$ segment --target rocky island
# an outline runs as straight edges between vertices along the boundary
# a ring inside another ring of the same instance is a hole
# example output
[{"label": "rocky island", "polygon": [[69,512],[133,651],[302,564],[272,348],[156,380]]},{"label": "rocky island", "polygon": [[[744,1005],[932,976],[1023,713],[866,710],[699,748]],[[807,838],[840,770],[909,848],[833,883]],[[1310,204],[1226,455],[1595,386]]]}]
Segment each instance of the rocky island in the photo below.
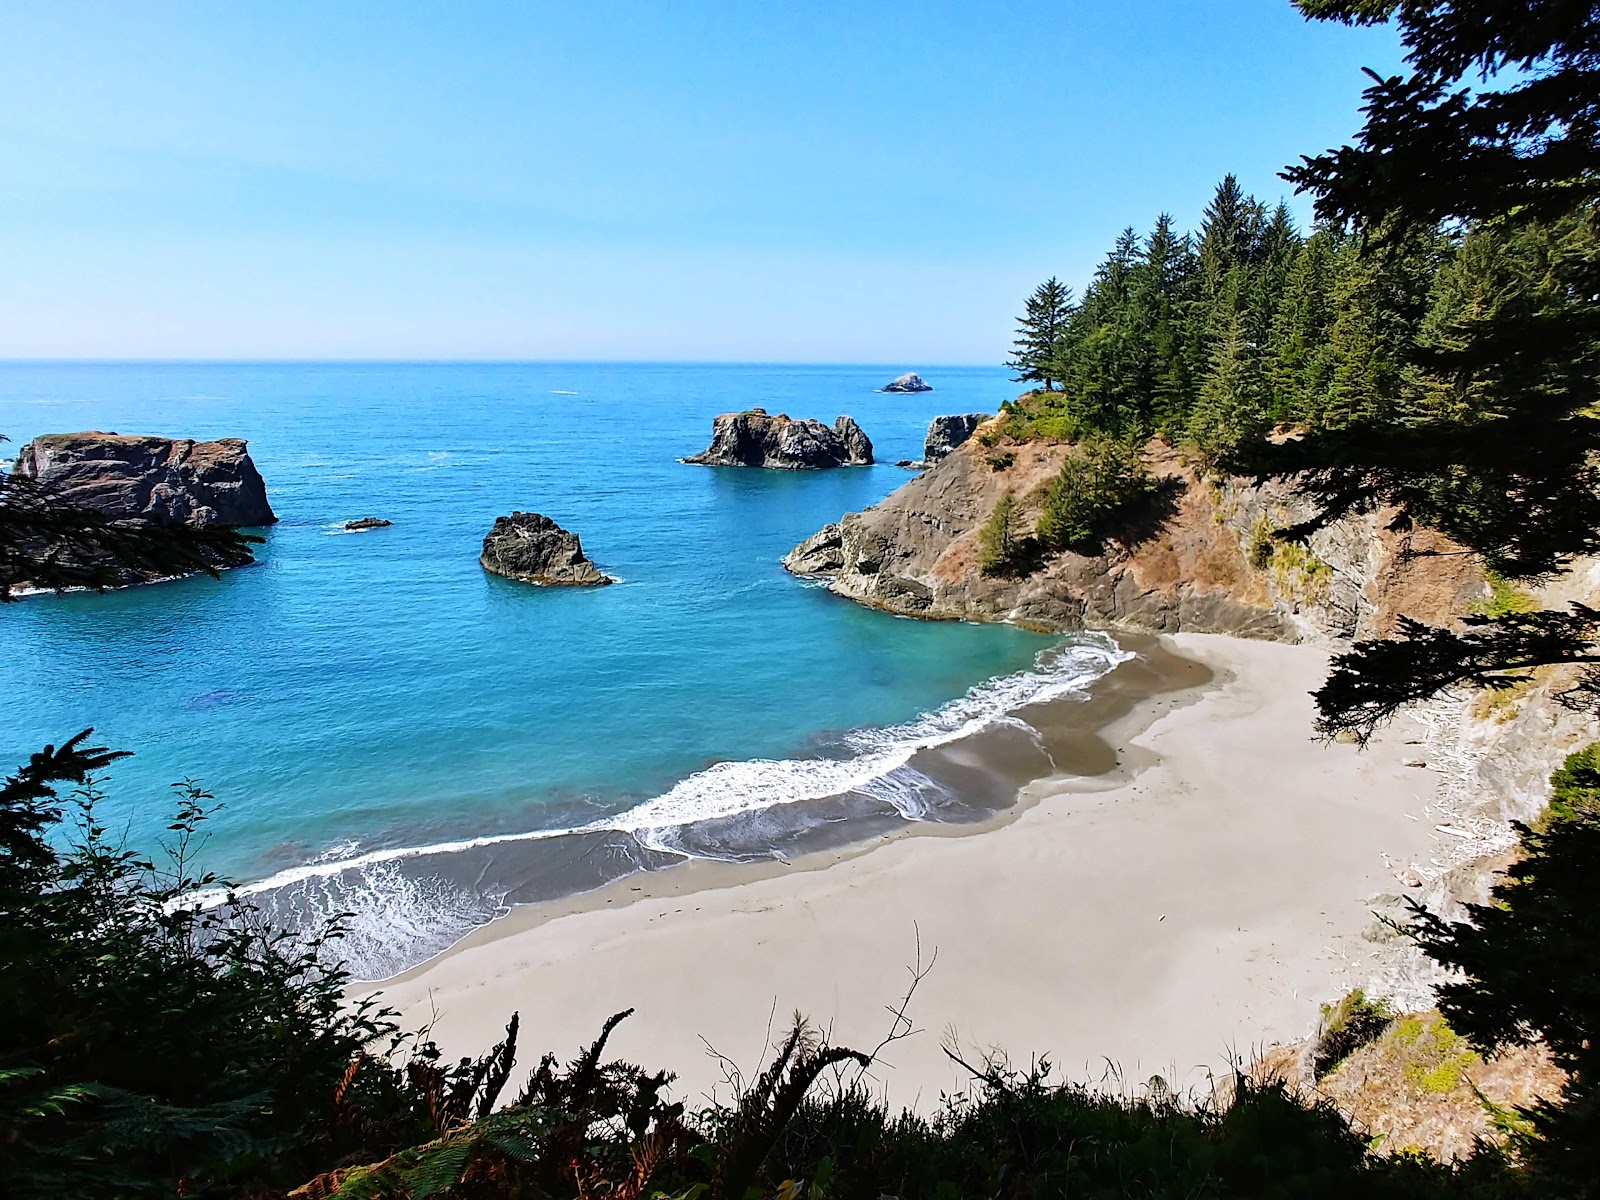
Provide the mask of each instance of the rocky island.
[{"label": "rocky island", "polygon": [[529,583],[550,586],[605,586],[616,581],[601,573],[583,551],[579,537],[542,514],[518,511],[498,518],[484,541],[480,561],[483,568],[491,573]]},{"label": "rocky island", "polygon": [[881,391],[887,393],[910,393],[927,392],[935,389],[915,373],[908,373],[900,376],[890,383],[884,386]]},{"label": "rocky island", "polygon": [[386,519],[368,516],[359,519],[349,520],[344,523],[344,530],[348,532],[357,532],[392,526],[393,522]]},{"label": "rocky island", "polygon": [[697,465],[759,467],[796,470],[822,469],[874,463],[872,444],[858,424],[849,416],[840,415],[831,429],[815,419],[794,419],[784,414],[770,415],[758,407],[743,412],[718,415],[714,420],[712,443],[704,452],[684,458],[683,462]]},{"label": "rocky island", "polygon": [[264,481],[247,451],[247,441],[235,437],[206,441],[90,431],[39,436],[22,447],[13,470],[50,488],[63,502],[96,511],[113,520],[138,519],[166,525],[261,527],[277,521],[268,502]]},{"label": "rocky island", "polygon": [[[86,431],[39,436],[22,447],[12,469],[14,476],[37,484],[43,500],[104,518],[106,537],[88,526],[58,533],[53,545],[46,536],[28,539],[27,550],[59,565],[57,577],[87,587],[124,586],[253,563],[254,557],[244,539],[225,535],[229,529],[267,526],[278,520],[268,502],[264,482],[241,438],[207,441]],[[218,536],[192,537],[186,549],[150,558],[129,557],[129,548],[144,538],[147,527],[175,527],[215,531]],[[5,588],[28,586],[30,577],[0,579]]]}]

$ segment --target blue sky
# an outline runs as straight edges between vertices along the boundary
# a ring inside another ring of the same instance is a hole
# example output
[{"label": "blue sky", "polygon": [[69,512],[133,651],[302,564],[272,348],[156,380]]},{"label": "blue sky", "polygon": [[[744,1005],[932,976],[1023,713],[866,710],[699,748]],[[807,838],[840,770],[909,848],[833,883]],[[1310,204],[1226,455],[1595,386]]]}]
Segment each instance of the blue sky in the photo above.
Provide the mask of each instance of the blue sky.
[{"label": "blue sky", "polygon": [[1286,0],[1063,2],[538,2],[30,3],[0,3],[0,358],[659,359],[927,364],[1001,361],[1025,293],[1051,272],[1080,287],[1123,225],[1145,228],[1165,209],[1189,227],[1225,171],[1268,200],[1287,193],[1276,172],[1299,155],[1347,140],[1357,127],[1362,65],[1392,70],[1400,53],[1390,33],[1304,22]]}]

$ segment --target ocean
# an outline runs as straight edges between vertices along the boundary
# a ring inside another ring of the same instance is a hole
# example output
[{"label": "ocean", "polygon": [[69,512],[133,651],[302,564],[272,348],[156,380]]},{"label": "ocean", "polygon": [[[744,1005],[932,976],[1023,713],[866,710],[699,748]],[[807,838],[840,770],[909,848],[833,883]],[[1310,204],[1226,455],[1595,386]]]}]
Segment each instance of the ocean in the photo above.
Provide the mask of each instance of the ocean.
[{"label": "ocean", "polygon": [[[251,568],[107,593],[34,596],[0,607],[0,752],[6,772],[41,746],[93,726],[94,742],[134,752],[107,773],[102,816],[133,848],[157,848],[180,780],[197,780],[224,807],[209,823],[204,863],[245,889],[276,919],[310,928],[334,912],[352,913],[345,947],[358,976],[377,978],[420,961],[511,904],[549,898],[694,856],[739,859],[798,853],[915,820],[976,820],[1015,801],[1018,783],[1051,767],[1017,709],[1080,690],[1121,657],[1103,636],[1047,637],[1010,627],[910,621],[849,604],[781,571],[781,555],[826,523],[879,501],[911,477],[893,461],[919,458],[928,421],[937,414],[993,410],[1016,390],[1002,368],[916,367],[937,390],[902,396],[875,391],[906,367],[544,363],[532,364],[0,364],[0,429],[15,449],[37,434],[86,430],[247,439],[278,517]],[[713,415],[756,405],[798,417],[855,416],[872,440],[880,465],[811,473],[694,467],[676,461],[708,444]],[[518,509],[542,512],[581,536],[587,554],[621,583],[598,589],[536,588],[485,574],[476,559],[494,518]],[[1006,770],[985,770],[973,738],[1005,745]],[[346,534],[343,522],[369,515],[393,527]]]}]

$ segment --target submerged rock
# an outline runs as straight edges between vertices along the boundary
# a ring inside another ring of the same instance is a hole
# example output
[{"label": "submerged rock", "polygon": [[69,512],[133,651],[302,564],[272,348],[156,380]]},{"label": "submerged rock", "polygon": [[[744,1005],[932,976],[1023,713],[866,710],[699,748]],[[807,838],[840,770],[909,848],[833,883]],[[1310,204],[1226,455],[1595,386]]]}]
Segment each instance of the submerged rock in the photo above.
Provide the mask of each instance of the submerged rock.
[{"label": "submerged rock", "polygon": [[933,391],[932,386],[927,383],[916,373],[908,373],[899,377],[882,388],[882,392],[897,393],[911,393]]},{"label": "submerged rock", "polygon": [[583,552],[578,535],[562,528],[545,515],[518,511],[498,518],[489,534],[484,539],[480,562],[484,569],[492,573],[530,583],[564,586],[601,586],[613,583],[613,579],[601,573]]},{"label": "submerged rock", "polygon": [[681,460],[696,465],[763,467],[781,469],[818,469],[874,463],[872,444],[856,422],[848,416],[840,416],[831,428],[814,419],[794,420],[785,414],[769,415],[760,407],[741,412],[718,415],[714,420],[712,442],[706,451]]},{"label": "submerged rock", "polygon": [[209,442],[89,431],[39,436],[22,448],[13,471],[49,486],[64,502],[97,511],[114,520],[139,519],[162,524],[253,526],[271,525],[277,520],[268,503],[264,482],[248,453],[245,439],[227,438]]},{"label": "submerged rock", "polygon": [[365,517],[358,519],[346,521],[343,528],[347,531],[362,531],[392,526],[393,522],[388,520],[374,517]]},{"label": "submerged rock", "polygon": [[968,413],[967,414],[936,416],[930,424],[925,441],[924,454],[924,463],[930,466],[946,457],[958,447],[966,442],[983,422],[989,418],[990,414]]}]

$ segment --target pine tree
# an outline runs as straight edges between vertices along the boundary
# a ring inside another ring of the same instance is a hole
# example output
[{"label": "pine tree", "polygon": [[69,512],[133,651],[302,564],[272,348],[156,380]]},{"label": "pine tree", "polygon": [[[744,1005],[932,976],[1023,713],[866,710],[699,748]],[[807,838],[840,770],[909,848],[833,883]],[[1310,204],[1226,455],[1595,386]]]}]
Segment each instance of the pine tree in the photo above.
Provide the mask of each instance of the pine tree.
[{"label": "pine tree", "polygon": [[1065,331],[1067,321],[1073,309],[1072,292],[1053,276],[1037,288],[1027,302],[1024,316],[1018,319],[1018,336],[1014,342],[1014,355],[1005,365],[1016,373],[1017,382],[1043,382],[1045,391],[1053,391],[1056,378],[1052,373],[1059,341]]},{"label": "pine tree", "polygon": [[1003,492],[979,533],[979,549],[978,562],[980,573],[986,576],[1004,575],[1013,572],[1018,549],[1018,536],[1015,495],[1008,489]]},{"label": "pine tree", "polygon": [[1274,419],[1310,424],[1316,420],[1331,378],[1332,366],[1326,342],[1334,314],[1332,298],[1336,233],[1319,229],[1305,242],[1290,271],[1273,322],[1267,358],[1272,397],[1271,412]]},{"label": "pine tree", "polygon": [[1187,437],[1207,466],[1215,466],[1264,433],[1268,424],[1268,399],[1263,375],[1246,335],[1246,320],[1237,295],[1242,269],[1236,268],[1233,281],[1225,287],[1218,334],[1213,343],[1210,363],[1187,424]]}]

